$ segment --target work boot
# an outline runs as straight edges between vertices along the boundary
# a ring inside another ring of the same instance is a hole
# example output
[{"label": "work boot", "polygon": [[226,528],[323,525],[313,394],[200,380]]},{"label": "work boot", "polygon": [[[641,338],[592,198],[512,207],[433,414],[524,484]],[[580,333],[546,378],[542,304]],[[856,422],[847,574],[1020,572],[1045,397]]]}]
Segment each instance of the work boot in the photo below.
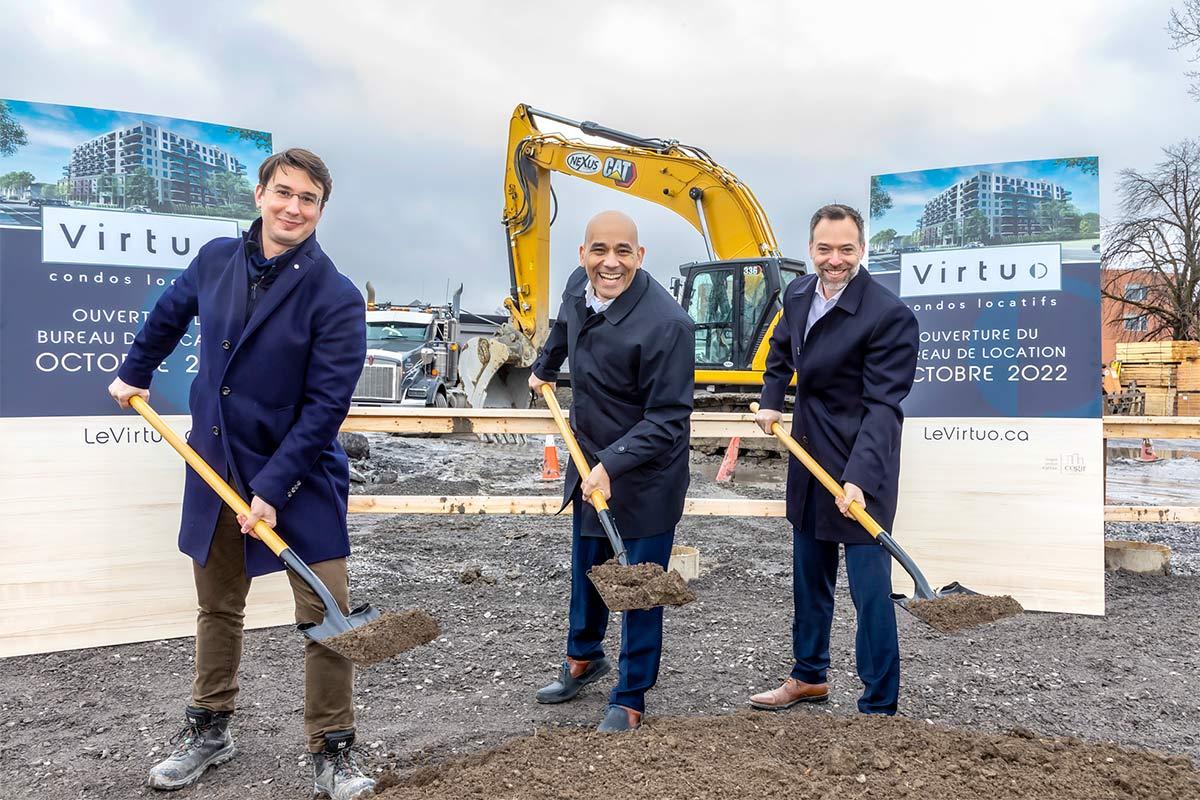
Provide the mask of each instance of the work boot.
[{"label": "work boot", "polygon": [[326,733],[324,750],[312,754],[314,767],[314,797],[335,800],[356,800],[372,796],[376,781],[362,774],[355,761],[351,749],[355,737],[354,730]]},{"label": "work boot", "polygon": [[208,768],[227,762],[236,754],[236,748],[228,728],[231,714],[188,706],[185,711],[186,726],[170,740],[176,749],[165,759],[154,765],[149,771],[147,785],[158,790],[177,790],[195,783]]},{"label": "work boot", "polygon": [[598,733],[614,733],[634,730],[640,727],[642,713],[627,707],[615,704],[610,704],[603,719],[596,729]]},{"label": "work boot", "polygon": [[815,703],[822,703],[828,701],[828,687],[826,683],[816,684],[808,684],[790,677],[778,688],[773,690],[752,695],[749,699],[750,704],[754,709],[769,710],[783,710],[802,702]]},{"label": "work boot", "polygon": [[562,665],[558,680],[538,690],[535,697],[538,703],[553,704],[565,702],[574,698],[587,685],[599,679],[611,671],[611,662],[605,657],[601,657],[591,661],[581,661],[568,657]]}]

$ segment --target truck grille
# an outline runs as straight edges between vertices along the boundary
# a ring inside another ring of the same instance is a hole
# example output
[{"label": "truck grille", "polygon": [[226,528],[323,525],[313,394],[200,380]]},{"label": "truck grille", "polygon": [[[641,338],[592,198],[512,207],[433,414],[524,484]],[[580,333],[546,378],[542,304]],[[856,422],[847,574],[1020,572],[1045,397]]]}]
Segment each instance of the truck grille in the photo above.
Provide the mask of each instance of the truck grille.
[{"label": "truck grille", "polygon": [[394,401],[398,399],[395,394],[395,367],[391,365],[366,365],[363,370],[358,381],[354,394],[354,400],[379,400]]}]

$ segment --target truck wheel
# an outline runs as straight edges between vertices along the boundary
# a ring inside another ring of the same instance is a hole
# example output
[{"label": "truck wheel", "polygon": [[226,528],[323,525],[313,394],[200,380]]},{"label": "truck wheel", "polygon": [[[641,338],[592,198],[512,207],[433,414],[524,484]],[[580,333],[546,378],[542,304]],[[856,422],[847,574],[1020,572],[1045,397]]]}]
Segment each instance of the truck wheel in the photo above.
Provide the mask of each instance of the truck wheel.
[{"label": "truck wheel", "polygon": [[434,402],[434,407],[441,408],[447,408],[449,405],[448,399],[444,393],[439,392],[435,395]]}]

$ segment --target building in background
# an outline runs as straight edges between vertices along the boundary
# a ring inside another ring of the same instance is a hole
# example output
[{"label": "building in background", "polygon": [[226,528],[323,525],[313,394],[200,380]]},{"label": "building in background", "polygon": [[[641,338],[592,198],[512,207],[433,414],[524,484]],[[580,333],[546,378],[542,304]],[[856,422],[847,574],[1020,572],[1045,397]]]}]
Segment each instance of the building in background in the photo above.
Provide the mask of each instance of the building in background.
[{"label": "building in background", "polygon": [[64,173],[69,183],[70,199],[75,202],[120,207],[139,205],[166,205],[215,206],[230,202],[230,195],[246,177],[246,166],[239,159],[222,149],[141,120],[132,126],[107,132],[74,147]]},{"label": "building in background", "polygon": [[[1163,341],[1172,339],[1168,332],[1150,334],[1150,318],[1138,309],[1130,306],[1115,297],[1102,296],[1101,307],[1102,360],[1106,363],[1111,362],[1116,356],[1116,344],[1147,341]],[[1156,283],[1162,285],[1162,279],[1152,270],[1123,270],[1103,268],[1101,278],[1101,285],[1108,294],[1117,295],[1133,301],[1145,302],[1151,287]]]},{"label": "building in background", "polygon": [[918,223],[920,239],[923,246],[947,245],[991,242],[1010,237],[1031,236],[1052,231],[1057,225],[1052,206],[1046,207],[1049,201],[1069,202],[1072,195],[1070,190],[1059,184],[1047,180],[1016,177],[982,170],[969,177],[956,182],[927,202]]}]

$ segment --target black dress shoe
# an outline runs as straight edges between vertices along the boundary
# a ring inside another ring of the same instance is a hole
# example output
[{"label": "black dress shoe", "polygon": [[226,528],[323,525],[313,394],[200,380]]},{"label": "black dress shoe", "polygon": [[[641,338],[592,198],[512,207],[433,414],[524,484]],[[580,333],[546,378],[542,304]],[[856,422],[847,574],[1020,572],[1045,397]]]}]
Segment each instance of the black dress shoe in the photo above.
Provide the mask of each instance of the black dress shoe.
[{"label": "black dress shoe", "polygon": [[611,671],[611,662],[604,656],[586,663],[583,671],[576,677],[572,677],[569,661],[563,663],[558,680],[538,690],[536,694],[537,703],[552,704],[565,702],[575,698],[585,686],[599,679]]},{"label": "black dress shoe", "polygon": [[614,733],[634,730],[640,727],[642,713],[619,705],[610,704],[604,717],[596,730],[600,733]]}]

